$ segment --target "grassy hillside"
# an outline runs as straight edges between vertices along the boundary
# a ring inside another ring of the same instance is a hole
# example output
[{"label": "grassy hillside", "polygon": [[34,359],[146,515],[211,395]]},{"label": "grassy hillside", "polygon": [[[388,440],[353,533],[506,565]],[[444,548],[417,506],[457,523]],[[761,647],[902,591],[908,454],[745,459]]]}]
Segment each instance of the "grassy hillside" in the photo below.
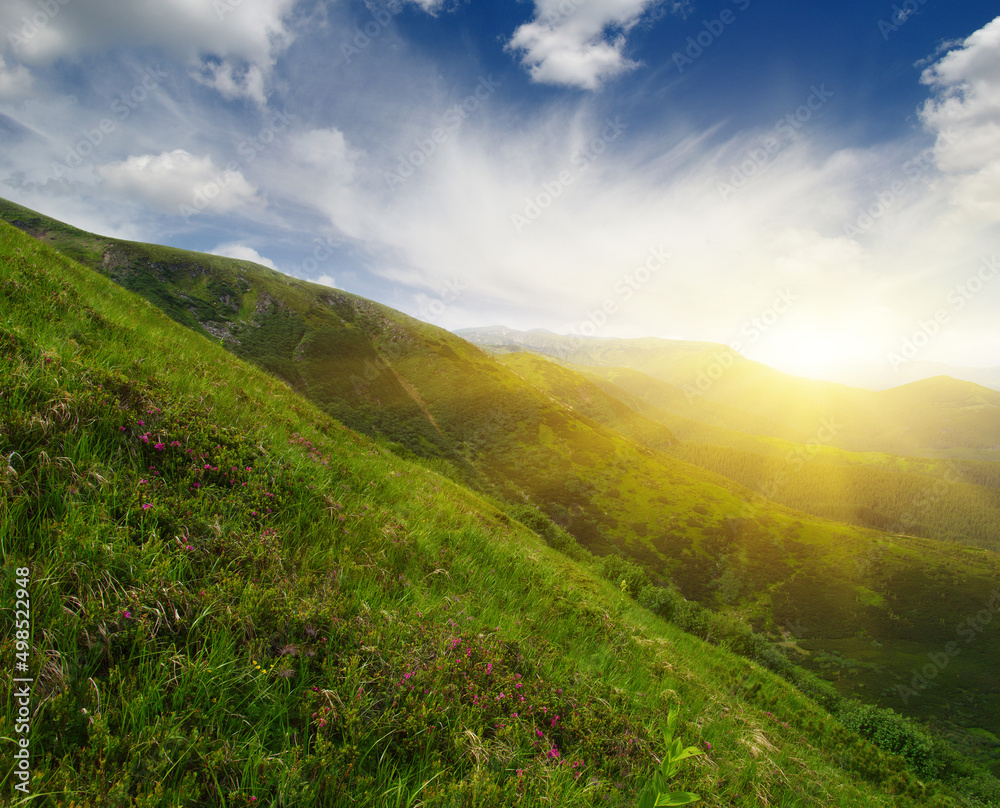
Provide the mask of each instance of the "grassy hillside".
[{"label": "grassy hillside", "polygon": [[[996,556],[854,528],[782,508],[726,479],[641,444],[592,417],[583,417],[481,350],[447,332],[362,298],[283,276],[251,264],[160,247],[104,239],[100,257],[87,259],[118,283],[139,292],[189,328],[277,375],[330,415],[385,442],[399,455],[418,459],[498,500],[508,512],[535,524],[551,544],[572,549],[575,541],[598,556],[620,553],[640,563],[652,583],[676,587],[686,597],[728,613],[732,624],[755,627],[779,641],[793,635],[810,654],[801,658],[833,680],[840,689],[936,720],[948,730],[1000,732],[999,621],[990,625],[915,699],[901,700],[899,688],[911,682],[913,665],[954,639],[958,625],[984,608],[1000,578]],[[43,220],[18,214],[27,230],[46,237]],[[713,627],[687,621],[693,631],[712,637]],[[96,237],[82,233],[75,243],[89,245]],[[966,699],[962,711],[949,706],[959,698]]]},{"label": "grassy hillside", "polygon": [[[563,365],[534,353],[502,353],[498,359],[565,405],[653,448],[731,479],[758,496],[816,516],[886,531],[969,544],[1000,551],[1000,462],[903,458],[882,453],[853,453],[818,443],[803,444],[729,430],[652,407],[624,388],[578,366]],[[628,378],[632,388],[642,385],[654,388],[669,386],[633,370],[597,369]]]},{"label": "grassy hillside", "polygon": [[532,353],[521,352],[501,355],[499,360],[528,382],[534,384],[580,415],[593,420],[637,442],[655,450],[666,450],[678,443],[676,436],[663,424],[647,418],[619,399],[607,393],[598,385],[583,376]]},{"label": "grassy hillside", "polygon": [[[969,793],[984,798],[991,781],[936,742],[905,726],[905,758],[874,747],[783,681],[745,660],[692,638],[640,608],[620,591],[548,547],[533,533],[466,489],[390,454],[332,420],[285,386],[172,322],[155,309],[4,224],[0,228],[0,487],[0,549],[6,562],[3,580],[4,659],[25,653],[31,679],[30,733],[18,728],[14,688],[8,688],[0,733],[13,763],[12,738],[30,737],[30,799],[12,787],[21,782],[9,764],[0,769],[3,799],[13,804],[94,806],[525,805],[633,805],[662,751],[657,740],[668,707],[681,709],[680,737],[704,751],[683,770],[675,785],[700,792],[706,805],[954,806]],[[18,588],[30,598],[29,636],[23,639],[12,630]],[[865,715],[851,713],[844,722],[870,735]]]}]

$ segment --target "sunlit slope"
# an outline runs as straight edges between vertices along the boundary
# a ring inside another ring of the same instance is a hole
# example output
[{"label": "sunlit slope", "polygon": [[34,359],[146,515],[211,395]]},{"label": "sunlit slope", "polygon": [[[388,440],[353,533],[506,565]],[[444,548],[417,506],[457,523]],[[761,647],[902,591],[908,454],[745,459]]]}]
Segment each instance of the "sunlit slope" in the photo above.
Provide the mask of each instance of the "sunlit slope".
[{"label": "sunlit slope", "polygon": [[[6,604],[14,601],[15,569],[26,569],[32,605],[31,804],[206,806],[475,805],[633,805],[657,754],[657,729],[668,706],[683,706],[681,736],[709,753],[687,765],[676,786],[699,791],[706,805],[956,806],[957,793],[917,778],[770,674],[653,618],[614,587],[601,582],[475,495],[343,428],[274,379],[175,324],[149,305],[10,228],[0,224],[0,487],[0,548],[9,567],[2,581]],[[14,659],[13,611],[4,611],[3,656]],[[15,737],[10,694],[0,734]],[[0,771],[4,794],[14,794],[11,769]]]},{"label": "sunlit slope", "polygon": [[[849,450],[989,460],[1000,456],[1000,392],[944,376],[878,392],[791,376],[742,357],[724,345],[653,339],[581,339],[536,332],[513,332],[508,329],[470,329],[459,332],[469,340],[496,350],[509,350],[514,346],[593,368],[628,368],[669,384],[671,388],[657,388],[630,376],[610,379],[657,407],[734,430],[777,437],[800,443],[819,438],[826,444]],[[703,415],[694,414],[702,401]]]},{"label": "sunlit slope", "polygon": [[[966,543],[1000,551],[1000,463],[909,458],[873,453],[860,454],[814,444],[801,444],[714,427],[650,407],[627,391],[576,366],[528,352],[497,354],[504,364],[581,415],[592,418],[648,446],[730,478],[754,494],[813,515],[886,531]],[[668,424],[688,438],[678,441],[673,430],[662,430]],[[623,376],[643,375],[633,371],[622,371]],[[644,376],[655,385],[665,384]]]},{"label": "sunlit slope", "polygon": [[600,386],[571,370],[529,351],[499,355],[500,362],[565,405],[570,407],[579,415],[593,420],[652,449],[663,450],[679,443],[676,436],[662,424],[647,418],[619,399],[607,394]]},{"label": "sunlit slope", "polygon": [[[104,257],[95,264],[122,284],[134,288],[195,330],[285,379],[325,411],[360,430],[395,441],[398,453],[410,453],[502,500],[532,503],[594,553],[620,552],[640,562],[657,581],[672,582],[688,597],[734,613],[776,636],[790,625],[817,643],[867,636],[880,660],[877,685],[862,683],[878,696],[908,675],[910,660],[894,657],[891,646],[900,638],[933,652],[952,626],[987,602],[997,571],[996,558],[905,540],[886,540],[878,533],[818,519],[771,503],[723,477],[648,448],[560,402],[463,339],[372,301],[287,277],[251,264],[160,247],[105,240]],[[997,643],[978,644],[952,671],[969,666],[984,677],[975,697],[982,706],[1000,690]],[[940,705],[950,692],[926,693],[922,704]],[[859,683],[848,676],[840,682],[847,690]]]}]

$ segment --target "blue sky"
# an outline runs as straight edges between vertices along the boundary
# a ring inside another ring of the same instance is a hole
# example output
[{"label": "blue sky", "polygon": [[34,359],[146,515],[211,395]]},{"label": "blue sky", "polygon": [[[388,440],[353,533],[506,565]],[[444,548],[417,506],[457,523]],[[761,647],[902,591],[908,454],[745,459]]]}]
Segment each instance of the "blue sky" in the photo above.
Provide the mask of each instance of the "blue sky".
[{"label": "blue sky", "polygon": [[1000,269],[1000,20],[994,3],[933,0],[808,4],[769,0],[526,0],[522,2],[217,0],[8,0],[0,11],[0,194],[94,232],[258,260],[281,271],[376,299],[449,329],[497,323],[593,336],[652,336],[719,341],[785,371],[836,379],[903,383],[931,364],[1000,367]]}]

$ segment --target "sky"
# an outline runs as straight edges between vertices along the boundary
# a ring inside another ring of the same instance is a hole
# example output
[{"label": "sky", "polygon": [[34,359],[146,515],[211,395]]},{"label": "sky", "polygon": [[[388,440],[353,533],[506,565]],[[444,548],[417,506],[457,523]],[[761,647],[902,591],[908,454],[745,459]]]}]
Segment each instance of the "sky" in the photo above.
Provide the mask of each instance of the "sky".
[{"label": "sky", "polygon": [[1000,368],[1000,19],[996,2],[928,0],[820,4],[775,0],[370,0],[3,0],[0,17],[0,195],[92,232],[232,256],[376,300],[448,329],[498,324],[589,337],[655,337],[716,341],[787,372],[842,381],[877,377],[885,387],[925,367]]}]

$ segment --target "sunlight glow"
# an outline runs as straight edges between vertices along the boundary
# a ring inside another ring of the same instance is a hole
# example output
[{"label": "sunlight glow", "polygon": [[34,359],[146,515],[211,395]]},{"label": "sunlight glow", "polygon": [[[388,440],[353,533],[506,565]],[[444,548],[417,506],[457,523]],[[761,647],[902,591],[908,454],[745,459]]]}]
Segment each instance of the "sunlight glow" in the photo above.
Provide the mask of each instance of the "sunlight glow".
[{"label": "sunlight glow", "polygon": [[784,328],[777,329],[754,350],[747,351],[748,358],[763,362],[784,372],[816,379],[828,379],[854,364],[871,362],[873,341],[857,331],[851,331],[844,328],[790,324]]}]

